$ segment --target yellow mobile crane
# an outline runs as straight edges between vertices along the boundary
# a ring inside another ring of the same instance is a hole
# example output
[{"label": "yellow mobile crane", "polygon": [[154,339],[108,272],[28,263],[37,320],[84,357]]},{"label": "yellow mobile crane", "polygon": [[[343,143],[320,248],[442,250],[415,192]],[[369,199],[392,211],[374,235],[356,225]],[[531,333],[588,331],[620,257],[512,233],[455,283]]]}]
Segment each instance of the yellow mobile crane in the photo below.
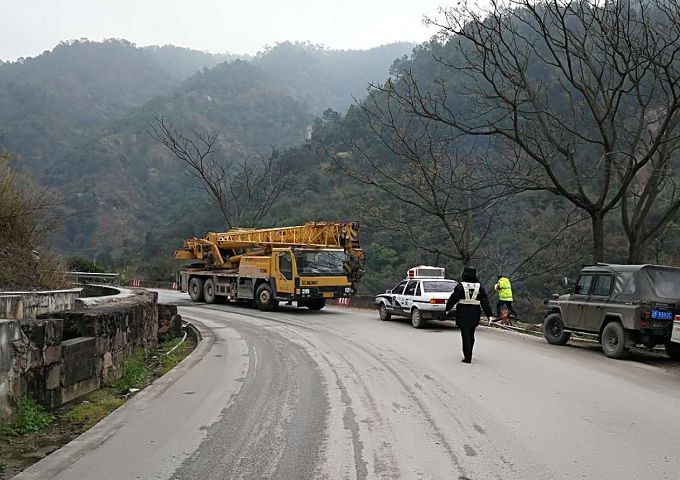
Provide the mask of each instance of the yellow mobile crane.
[{"label": "yellow mobile crane", "polygon": [[210,233],[204,238],[194,238],[186,240],[182,249],[175,251],[175,259],[199,261],[178,272],[178,284],[181,291],[188,292],[192,301],[214,303],[219,296],[232,301],[253,301],[260,310],[273,310],[280,302],[293,303],[316,311],[324,307],[327,299],[348,297],[356,293],[356,283],[362,276],[365,256],[358,243],[358,225],[354,222],[308,222],[301,226],[263,229],[250,229],[236,228],[224,233]]}]

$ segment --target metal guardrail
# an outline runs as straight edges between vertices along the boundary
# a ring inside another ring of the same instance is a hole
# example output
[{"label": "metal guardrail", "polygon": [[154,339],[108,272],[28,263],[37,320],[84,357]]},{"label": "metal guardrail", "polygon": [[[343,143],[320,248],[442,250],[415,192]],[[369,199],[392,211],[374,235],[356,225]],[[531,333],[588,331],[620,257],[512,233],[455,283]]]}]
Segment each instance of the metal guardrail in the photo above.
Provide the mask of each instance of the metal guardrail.
[{"label": "metal guardrail", "polygon": [[121,285],[121,273],[105,273],[83,272],[68,272],[68,274],[72,276],[75,283],[82,284],[104,284],[117,286]]}]

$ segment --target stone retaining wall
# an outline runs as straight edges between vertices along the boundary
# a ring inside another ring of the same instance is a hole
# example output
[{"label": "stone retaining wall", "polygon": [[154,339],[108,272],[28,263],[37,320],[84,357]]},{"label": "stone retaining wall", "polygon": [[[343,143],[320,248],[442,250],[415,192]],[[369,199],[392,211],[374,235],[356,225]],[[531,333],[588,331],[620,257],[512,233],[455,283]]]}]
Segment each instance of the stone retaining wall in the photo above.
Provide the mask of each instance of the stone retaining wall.
[{"label": "stone retaining wall", "polygon": [[17,320],[0,320],[0,419],[11,411],[11,406],[9,400],[9,373],[12,363],[12,343],[21,339],[21,333],[20,322]]},{"label": "stone retaining wall", "polygon": [[79,299],[78,307],[65,311],[41,315],[36,319],[26,319],[18,321],[0,321],[0,417],[8,413],[7,406],[13,401],[28,396],[41,402],[47,408],[53,408],[96,389],[102,385],[120,377],[124,360],[130,356],[135,348],[143,348],[148,351],[157,347],[159,331],[159,310],[162,325],[177,325],[176,309],[157,305],[157,293],[144,290],[119,289],[119,294],[99,299]]},{"label": "stone retaining wall", "polygon": [[38,315],[46,313],[74,308],[77,300],[80,296],[81,292],[81,288],[62,290],[44,291],[6,292],[0,292],[0,318],[9,319],[35,318]]}]

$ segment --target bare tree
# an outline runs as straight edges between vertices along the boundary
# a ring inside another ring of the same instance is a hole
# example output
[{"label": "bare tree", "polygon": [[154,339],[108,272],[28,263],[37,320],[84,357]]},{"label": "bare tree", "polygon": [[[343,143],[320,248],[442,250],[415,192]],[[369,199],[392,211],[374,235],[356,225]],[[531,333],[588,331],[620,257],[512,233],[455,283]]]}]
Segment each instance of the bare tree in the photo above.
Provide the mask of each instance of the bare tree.
[{"label": "bare tree", "polygon": [[652,241],[654,254],[654,262],[657,264],[667,263],[674,264],[678,264],[680,261],[679,249],[677,247],[677,240],[679,237],[678,233],[680,233],[680,224],[678,224],[676,220],[669,222]]},{"label": "bare tree", "polygon": [[161,117],[157,117],[149,126],[149,134],[166,147],[182,162],[188,175],[198,180],[203,188],[220,210],[228,227],[252,227],[259,226],[286,186],[289,174],[279,160],[275,150],[270,156],[257,159],[240,156],[236,159],[228,158],[219,151],[219,131],[201,132],[195,131],[192,136],[187,136],[176,128],[174,124]]},{"label": "bare tree", "polygon": [[[363,113],[372,134],[370,141],[361,145],[357,139],[347,141],[349,151],[331,155],[335,166],[347,176],[382,193],[384,204],[364,207],[364,215],[381,228],[406,234],[419,249],[469,265],[487,238],[495,219],[495,206],[508,197],[521,191],[524,186],[519,182],[506,182],[506,176],[519,177],[519,163],[505,160],[498,155],[492,154],[483,141],[475,142],[473,137],[463,135],[447,126],[418,115],[406,105],[376,91],[358,106]],[[422,233],[437,230],[445,232],[445,238],[434,241]]]},{"label": "bare tree", "polygon": [[[653,0],[646,2],[580,0],[574,1],[492,0],[486,9],[473,2],[464,1],[455,7],[442,10],[440,18],[428,22],[440,28],[442,37],[454,48],[456,55],[436,58],[440,66],[455,78],[455,86],[445,79],[437,81],[434,89],[423,89],[412,72],[404,72],[401,77],[385,86],[383,90],[424,118],[448,125],[470,135],[496,137],[517,148],[523,160],[539,167],[540,173],[529,188],[546,191],[562,196],[587,213],[592,225],[593,261],[603,261],[605,254],[604,217],[618,206],[629,187],[662,148],[675,153],[679,146],[680,76],[677,57],[680,52],[680,10],[675,0]],[[462,98],[471,108],[461,110],[456,106]]]},{"label": "bare tree", "polygon": [[[680,191],[677,184],[677,168],[679,159],[676,151],[668,152],[665,145],[652,157],[649,163],[628,186],[622,196],[621,205],[621,221],[629,243],[627,262],[633,264],[638,264],[644,262],[646,249],[654,241],[660,237],[680,211]],[[658,242],[655,256],[658,264]]]},{"label": "bare tree", "polygon": [[511,215],[499,216],[496,220],[496,234],[493,241],[485,245],[481,252],[486,266],[492,271],[501,272],[514,280],[522,280],[543,275],[581,264],[586,260],[583,250],[585,238],[582,226],[586,218],[581,210],[574,207],[567,208],[558,201],[542,201],[540,206],[521,211],[514,210]]}]

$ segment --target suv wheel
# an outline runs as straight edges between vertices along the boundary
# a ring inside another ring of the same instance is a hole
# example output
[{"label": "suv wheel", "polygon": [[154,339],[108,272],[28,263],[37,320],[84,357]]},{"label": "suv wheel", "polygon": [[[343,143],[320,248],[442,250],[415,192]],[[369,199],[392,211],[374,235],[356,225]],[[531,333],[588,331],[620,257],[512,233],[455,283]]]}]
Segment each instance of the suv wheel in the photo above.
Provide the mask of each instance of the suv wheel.
[{"label": "suv wheel", "polygon": [[418,329],[423,327],[425,322],[422,317],[422,314],[418,308],[414,308],[412,311],[411,316],[411,322],[414,328],[418,328]]},{"label": "suv wheel", "polygon": [[602,336],[601,343],[604,354],[608,357],[618,359],[623,358],[627,353],[627,349],[626,345],[627,335],[621,323],[617,321],[613,321],[605,326],[602,332]]},{"label": "suv wheel", "polygon": [[379,316],[382,321],[388,321],[391,319],[391,315],[387,310],[386,306],[384,303],[380,303],[379,308],[378,306]]},{"label": "suv wheel", "polygon": [[554,313],[549,315],[546,318],[543,325],[544,336],[548,343],[555,345],[564,345],[569,341],[571,334],[570,332],[566,332],[563,321],[559,313]]},{"label": "suv wheel", "polygon": [[671,359],[676,360],[680,360],[680,343],[670,342],[669,342],[665,344],[665,349],[667,354]]}]

